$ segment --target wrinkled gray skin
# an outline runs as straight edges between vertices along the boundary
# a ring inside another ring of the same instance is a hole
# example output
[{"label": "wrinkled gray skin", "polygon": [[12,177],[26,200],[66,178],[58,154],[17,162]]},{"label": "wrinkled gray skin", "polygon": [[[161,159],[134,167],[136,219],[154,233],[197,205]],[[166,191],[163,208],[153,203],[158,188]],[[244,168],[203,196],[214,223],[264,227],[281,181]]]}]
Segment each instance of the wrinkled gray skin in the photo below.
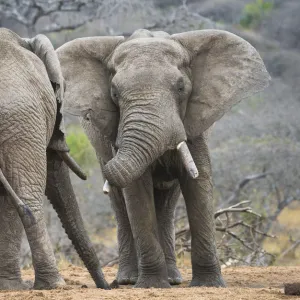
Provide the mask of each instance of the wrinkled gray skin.
[{"label": "wrinkled gray skin", "polygon": [[[77,39],[64,45],[57,50],[66,82],[66,111],[81,116],[82,125],[85,129],[96,151],[103,170],[103,176],[111,185],[110,198],[117,217],[120,261],[117,280],[122,284],[135,283],[135,287],[146,287],[168,288],[171,284],[181,283],[181,276],[176,266],[174,248],[174,209],[181,189],[186,204],[192,239],[192,261],[193,277],[190,286],[225,286],[216,252],[213,212],[211,166],[209,152],[207,145],[207,134],[209,127],[235,104],[267,86],[270,78],[258,53],[251,45],[242,39],[228,32],[213,30],[202,30],[178,34],[170,36],[166,33],[137,30],[127,41],[122,37],[94,37]],[[196,180],[189,177],[179,157],[176,147],[180,141],[186,141],[199,172],[199,176]]]},{"label": "wrinkled gray skin", "polygon": [[33,263],[35,271],[34,289],[50,289],[66,284],[58,271],[51,243],[47,232],[43,209],[43,197],[45,192],[57,212],[65,230],[96,283],[98,287],[108,287],[104,279],[97,257],[85,230],[74,193],[70,181],[68,168],[61,158],[62,152],[68,152],[63,131],[62,116],[60,111],[64,88],[64,84],[57,55],[50,42],[46,36],[39,35],[32,39],[24,40],[9,30],[0,28],[0,55],[1,59],[0,72],[0,169],[12,189],[27,208],[24,215],[18,214],[8,190],[3,181],[0,185],[0,290],[6,289],[17,290],[30,288],[31,284],[22,281],[20,270],[20,249],[22,234],[24,226],[32,253]]}]

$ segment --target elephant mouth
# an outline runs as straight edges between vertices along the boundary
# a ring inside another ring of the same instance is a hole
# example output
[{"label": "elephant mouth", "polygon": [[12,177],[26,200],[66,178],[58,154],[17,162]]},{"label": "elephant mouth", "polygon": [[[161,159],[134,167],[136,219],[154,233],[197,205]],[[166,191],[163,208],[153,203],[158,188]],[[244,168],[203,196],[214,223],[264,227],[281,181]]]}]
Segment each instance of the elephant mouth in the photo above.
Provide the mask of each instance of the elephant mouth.
[{"label": "elephant mouth", "polygon": [[[179,142],[176,148],[179,153],[182,162],[185,169],[186,169],[187,173],[192,179],[196,179],[199,175],[199,173],[195,163],[187,145],[188,144],[185,141]],[[106,180],[103,187],[103,193],[105,194],[109,194],[111,189],[111,188],[110,184],[108,180]],[[114,157],[115,155],[117,153],[114,153]]]}]

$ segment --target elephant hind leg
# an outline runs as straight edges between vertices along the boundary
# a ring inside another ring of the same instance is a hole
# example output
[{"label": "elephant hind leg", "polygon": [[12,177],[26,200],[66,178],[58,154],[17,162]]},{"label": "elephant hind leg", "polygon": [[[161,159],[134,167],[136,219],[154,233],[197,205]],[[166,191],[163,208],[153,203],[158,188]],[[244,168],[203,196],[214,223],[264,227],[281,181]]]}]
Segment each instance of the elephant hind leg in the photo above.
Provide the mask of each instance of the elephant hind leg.
[{"label": "elephant hind leg", "polygon": [[[30,247],[32,255],[33,266],[35,271],[35,278],[34,289],[48,289],[55,288],[64,284],[64,280],[61,277],[58,271],[54,254],[46,226],[44,217],[43,204],[46,180],[46,153],[42,151],[36,151],[33,153],[32,149],[38,149],[38,145],[32,145],[23,143],[23,145],[15,145],[13,155],[6,155],[3,159],[4,163],[1,168],[8,182],[18,197],[29,209],[32,212],[35,222],[23,222],[23,224]],[[12,198],[8,198],[13,211],[12,222],[16,222],[20,223],[20,218],[13,204]],[[12,236],[11,241],[5,242],[6,246],[15,241],[16,237]],[[12,154],[9,151],[5,152]]]},{"label": "elephant hind leg", "polygon": [[21,240],[23,231],[23,227],[21,222],[15,209],[11,202],[11,199],[7,196],[0,196],[0,258],[0,290],[20,290],[29,289],[31,286],[22,281],[21,277],[20,266],[20,252]]},{"label": "elephant hind leg", "polygon": [[46,226],[45,218],[43,208],[43,203],[44,193],[39,191],[39,184],[24,186],[18,195],[22,201],[26,204],[33,213],[34,218],[37,222],[33,223],[23,223],[32,254],[33,265],[35,272],[35,276],[34,289],[53,289],[65,285],[65,283],[58,271],[56,261],[51,243]]},{"label": "elephant hind leg", "polygon": [[180,273],[176,265],[175,242],[175,228],[174,224],[175,214],[175,210],[179,195],[180,195],[180,186],[176,181],[171,188],[165,189],[154,189],[154,193],[155,205],[158,228],[160,243],[163,249],[167,266],[168,274],[168,279],[170,284],[175,285],[182,283],[182,278]]}]

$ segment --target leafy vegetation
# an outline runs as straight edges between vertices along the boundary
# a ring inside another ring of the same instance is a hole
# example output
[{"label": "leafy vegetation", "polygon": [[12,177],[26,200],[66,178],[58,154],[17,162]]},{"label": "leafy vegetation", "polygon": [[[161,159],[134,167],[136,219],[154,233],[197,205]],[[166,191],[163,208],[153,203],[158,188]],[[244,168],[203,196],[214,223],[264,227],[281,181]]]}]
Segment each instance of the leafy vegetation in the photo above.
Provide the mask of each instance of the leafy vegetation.
[{"label": "leafy vegetation", "polygon": [[273,1],[255,0],[255,1],[246,5],[243,11],[243,14],[240,20],[240,25],[245,28],[256,28],[260,25],[262,20],[272,11],[274,6]]},{"label": "leafy vegetation", "polygon": [[90,143],[88,138],[81,127],[77,125],[72,125],[67,128],[67,136],[66,140],[69,147],[71,156],[74,158],[79,165],[86,169],[89,169],[96,164],[97,164],[97,158],[94,150],[91,144]]}]

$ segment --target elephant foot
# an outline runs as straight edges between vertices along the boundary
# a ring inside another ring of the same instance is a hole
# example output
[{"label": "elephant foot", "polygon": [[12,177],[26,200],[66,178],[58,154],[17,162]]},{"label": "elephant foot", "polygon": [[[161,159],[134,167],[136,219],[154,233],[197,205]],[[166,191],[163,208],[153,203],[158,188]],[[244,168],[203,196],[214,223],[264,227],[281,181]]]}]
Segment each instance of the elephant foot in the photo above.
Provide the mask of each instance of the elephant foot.
[{"label": "elephant foot", "polygon": [[42,278],[37,277],[34,284],[33,289],[42,290],[48,290],[58,288],[66,285],[66,284],[63,278],[59,275],[58,275],[53,278],[50,274],[48,279],[45,275],[44,278]]},{"label": "elephant foot", "polygon": [[138,272],[137,268],[131,269],[133,268],[125,267],[121,267],[118,272],[117,279],[118,284],[121,285],[132,285],[136,283],[138,279]]},{"label": "elephant foot", "polygon": [[33,283],[30,281],[24,281],[21,279],[12,279],[14,280],[8,279],[0,279],[0,290],[28,290],[32,288],[33,287]]},{"label": "elephant foot", "polygon": [[141,276],[139,277],[137,282],[134,287],[135,288],[171,288],[171,286],[168,281],[167,279],[163,279],[158,276],[154,276],[152,275],[150,276]]},{"label": "elephant foot", "polygon": [[189,286],[192,287],[204,287],[202,286],[209,287],[226,287],[226,284],[221,274],[214,273],[210,274],[205,273],[202,275],[193,276],[193,278]]},{"label": "elephant foot", "polygon": [[182,283],[182,277],[180,273],[180,272],[176,266],[177,265],[169,265],[167,266],[168,274],[168,280],[171,285],[178,285]]}]

